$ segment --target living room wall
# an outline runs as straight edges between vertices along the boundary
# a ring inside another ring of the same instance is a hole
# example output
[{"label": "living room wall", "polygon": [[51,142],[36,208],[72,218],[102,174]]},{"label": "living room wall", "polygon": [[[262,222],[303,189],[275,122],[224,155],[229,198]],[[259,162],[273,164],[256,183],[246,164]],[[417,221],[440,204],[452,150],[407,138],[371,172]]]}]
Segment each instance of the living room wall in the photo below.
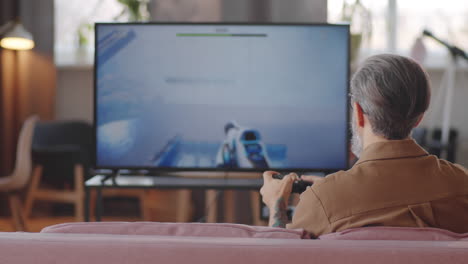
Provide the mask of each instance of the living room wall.
[{"label": "living room wall", "polygon": [[[293,2],[289,1],[274,0],[266,1],[255,1],[255,5],[251,5],[252,1],[246,0],[240,0],[234,1],[224,0],[221,6],[222,20],[229,21],[260,21],[264,20],[281,21],[309,21],[322,22],[326,21],[326,0],[316,1],[298,0]],[[92,122],[93,75],[91,65],[86,66],[70,66],[58,68],[57,86],[57,94],[55,106],[55,114],[58,119],[83,119]],[[458,72],[456,81],[457,85],[452,108],[452,127],[459,130],[459,145],[457,151],[457,162],[468,167],[468,121],[465,117],[465,102],[464,98],[468,98],[468,90],[466,86],[468,79],[468,70],[466,66]],[[422,127],[440,127],[442,123],[442,108],[443,100],[431,104],[430,110],[421,124]],[[444,68],[426,68],[431,78],[433,99],[439,90],[442,79]],[[310,2],[314,2],[312,7]]]}]

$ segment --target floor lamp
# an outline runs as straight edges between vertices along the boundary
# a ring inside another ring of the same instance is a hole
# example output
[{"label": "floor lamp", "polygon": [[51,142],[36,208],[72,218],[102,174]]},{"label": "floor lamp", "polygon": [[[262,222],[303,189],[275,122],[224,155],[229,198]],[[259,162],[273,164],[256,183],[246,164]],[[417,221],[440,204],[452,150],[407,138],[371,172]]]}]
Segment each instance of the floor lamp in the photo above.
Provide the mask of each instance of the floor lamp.
[{"label": "floor lamp", "polygon": [[441,150],[440,154],[441,158],[446,158],[448,154],[449,143],[450,127],[452,110],[452,106],[454,93],[457,64],[459,58],[464,59],[468,61],[468,56],[463,50],[440,39],[435,36],[428,30],[423,30],[423,36],[431,38],[444,46],[449,50],[450,54],[450,60],[447,67],[446,74],[447,72],[446,94],[443,109],[442,131],[441,138]]},{"label": "floor lamp", "polygon": [[32,34],[24,28],[19,18],[19,1],[14,0],[13,2],[14,14],[16,17],[14,21],[8,22],[0,28],[0,38],[1,36],[0,45],[2,48],[16,50],[28,50],[33,49],[35,45]]}]

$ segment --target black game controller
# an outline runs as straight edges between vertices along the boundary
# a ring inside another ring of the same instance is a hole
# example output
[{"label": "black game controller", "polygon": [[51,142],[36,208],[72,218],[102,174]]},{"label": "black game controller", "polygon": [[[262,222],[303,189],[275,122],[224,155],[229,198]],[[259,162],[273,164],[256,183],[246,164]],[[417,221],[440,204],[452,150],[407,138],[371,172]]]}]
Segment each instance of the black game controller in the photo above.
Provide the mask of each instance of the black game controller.
[{"label": "black game controller", "polygon": [[[299,194],[305,191],[307,187],[313,185],[311,184],[313,183],[302,180],[295,180],[292,187],[292,193],[299,193]],[[274,174],[273,177],[275,179],[281,179],[288,174]]]}]

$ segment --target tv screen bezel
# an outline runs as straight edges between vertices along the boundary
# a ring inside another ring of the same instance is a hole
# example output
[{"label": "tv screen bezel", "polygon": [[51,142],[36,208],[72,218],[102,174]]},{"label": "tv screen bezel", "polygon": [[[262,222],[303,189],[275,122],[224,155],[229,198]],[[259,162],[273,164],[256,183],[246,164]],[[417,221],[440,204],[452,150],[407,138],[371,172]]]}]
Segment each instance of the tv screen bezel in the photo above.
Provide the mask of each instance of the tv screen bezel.
[{"label": "tv screen bezel", "polygon": [[[301,173],[318,171],[326,173],[331,173],[341,170],[345,170],[349,168],[350,121],[350,97],[348,96],[350,91],[350,55],[351,51],[350,42],[351,40],[349,24],[312,23],[262,23],[240,22],[198,22],[194,23],[184,22],[127,22],[123,23],[111,22],[100,22],[94,24],[95,43],[94,44],[93,84],[93,109],[93,151],[92,160],[93,168],[97,170],[121,170],[138,171],[143,170],[150,174],[160,174],[166,172],[233,172],[262,172],[266,170],[272,170],[280,172],[297,172]],[[174,167],[140,166],[99,166],[97,163],[97,69],[96,65],[97,59],[97,44],[98,26],[119,25],[126,26],[130,25],[141,26],[156,26],[161,25],[165,26],[169,25],[196,26],[202,25],[223,26],[285,26],[340,27],[345,28],[347,32],[347,50],[346,95],[346,115],[345,150],[344,148],[346,163],[345,167],[339,168],[247,168],[215,168],[209,167],[205,168],[199,167]]]}]

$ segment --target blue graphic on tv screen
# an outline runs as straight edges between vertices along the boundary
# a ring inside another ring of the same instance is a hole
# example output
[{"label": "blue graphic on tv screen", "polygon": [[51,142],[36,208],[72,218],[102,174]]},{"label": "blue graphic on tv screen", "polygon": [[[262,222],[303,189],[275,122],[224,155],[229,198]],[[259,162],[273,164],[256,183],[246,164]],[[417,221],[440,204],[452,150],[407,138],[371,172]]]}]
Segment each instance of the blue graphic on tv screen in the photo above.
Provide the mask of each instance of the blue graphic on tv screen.
[{"label": "blue graphic on tv screen", "polygon": [[96,69],[96,146],[98,167],[195,168],[230,170],[241,169],[263,170],[268,169],[346,169],[347,129],[348,31],[345,26],[305,26],[201,25],[101,24],[97,26]]}]

